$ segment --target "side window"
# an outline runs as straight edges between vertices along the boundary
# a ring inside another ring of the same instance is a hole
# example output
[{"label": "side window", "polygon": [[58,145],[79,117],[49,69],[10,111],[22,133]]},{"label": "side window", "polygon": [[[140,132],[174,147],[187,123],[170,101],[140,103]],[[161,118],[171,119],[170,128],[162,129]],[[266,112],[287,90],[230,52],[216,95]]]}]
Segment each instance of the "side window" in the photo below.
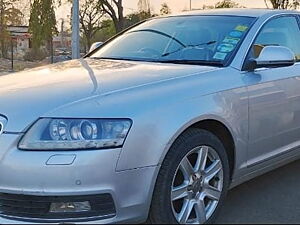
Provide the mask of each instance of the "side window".
[{"label": "side window", "polygon": [[260,54],[262,50],[265,46],[282,46],[290,48],[294,52],[296,56],[297,61],[300,61],[300,30],[298,22],[296,17],[282,17],[272,20],[265,25],[258,36],[252,48],[251,53],[252,57],[257,58]]}]

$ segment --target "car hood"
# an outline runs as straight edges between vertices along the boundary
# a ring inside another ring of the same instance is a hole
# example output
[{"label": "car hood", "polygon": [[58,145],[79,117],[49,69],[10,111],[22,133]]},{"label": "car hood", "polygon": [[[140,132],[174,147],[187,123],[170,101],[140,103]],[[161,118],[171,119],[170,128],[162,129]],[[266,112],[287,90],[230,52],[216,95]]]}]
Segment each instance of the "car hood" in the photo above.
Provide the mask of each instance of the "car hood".
[{"label": "car hood", "polygon": [[53,111],[59,107],[95,96],[118,92],[142,86],[190,75],[211,71],[217,69],[213,67],[184,65],[162,64],[142,62],[119,61],[88,59],[81,59],[62,63],[56,64],[26,71],[10,75],[0,77],[0,113],[8,118],[8,122],[5,131],[10,132],[22,132],[36,120],[49,112]]}]

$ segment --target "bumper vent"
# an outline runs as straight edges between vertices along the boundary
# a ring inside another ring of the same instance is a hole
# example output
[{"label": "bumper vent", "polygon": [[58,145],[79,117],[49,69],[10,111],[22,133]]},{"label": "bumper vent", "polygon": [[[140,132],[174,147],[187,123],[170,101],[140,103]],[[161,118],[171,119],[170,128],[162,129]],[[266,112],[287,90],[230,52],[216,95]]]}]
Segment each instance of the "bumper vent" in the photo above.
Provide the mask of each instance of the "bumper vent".
[{"label": "bumper vent", "polygon": [[[5,218],[23,221],[42,222],[73,222],[98,220],[111,218],[116,216],[116,212],[114,203],[111,195],[109,194],[98,195],[80,196],[68,196],[64,197],[40,196],[22,195],[6,194],[0,193],[0,216]],[[87,212],[73,213],[50,213],[50,209],[51,203],[70,202],[83,202],[85,201],[89,201],[91,206],[91,210]]]}]

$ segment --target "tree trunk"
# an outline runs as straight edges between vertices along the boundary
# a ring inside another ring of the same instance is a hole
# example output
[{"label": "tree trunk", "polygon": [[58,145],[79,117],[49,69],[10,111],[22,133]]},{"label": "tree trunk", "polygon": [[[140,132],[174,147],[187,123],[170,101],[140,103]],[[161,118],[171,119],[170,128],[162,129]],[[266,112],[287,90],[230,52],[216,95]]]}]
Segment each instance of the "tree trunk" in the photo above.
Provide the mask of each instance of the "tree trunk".
[{"label": "tree trunk", "polygon": [[5,32],[4,25],[4,7],[3,9],[4,5],[3,0],[0,0],[0,29],[1,45],[1,54],[3,58],[6,56],[5,50],[5,46],[4,35],[5,37],[4,30]]},{"label": "tree trunk", "polygon": [[88,49],[90,49],[92,45],[92,39],[91,41],[92,38],[90,34],[87,34],[86,37],[87,45]]},{"label": "tree trunk", "polygon": [[274,9],[288,9],[290,4],[290,0],[281,0],[283,1],[275,0],[270,0]]},{"label": "tree trunk", "polygon": [[121,32],[124,28],[124,9],[122,4],[122,0],[119,0],[118,4],[117,8],[118,6],[118,27],[117,32]]},{"label": "tree trunk", "polygon": [[115,30],[116,28],[116,33],[120,33],[123,29],[124,25],[124,21],[123,21],[119,19],[115,20],[114,19]]}]

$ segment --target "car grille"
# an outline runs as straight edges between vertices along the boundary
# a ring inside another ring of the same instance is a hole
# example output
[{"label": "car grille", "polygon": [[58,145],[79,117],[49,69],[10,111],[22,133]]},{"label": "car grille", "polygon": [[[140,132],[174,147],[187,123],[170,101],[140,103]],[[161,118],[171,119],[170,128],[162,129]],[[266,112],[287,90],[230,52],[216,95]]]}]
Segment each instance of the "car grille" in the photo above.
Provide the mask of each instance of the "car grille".
[{"label": "car grille", "polygon": [[[116,212],[114,203],[111,195],[109,194],[98,195],[80,196],[53,197],[49,196],[40,196],[22,195],[8,194],[0,193],[0,216],[25,221],[33,221],[54,222],[58,221],[59,222],[63,221],[67,222],[98,220],[111,218],[116,216]],[[68,202],[82,202],[85,201],[89,201],[91,206],[91,210],[87,212],[73,213],[50,213],[50,207],[51,203]]]}]

